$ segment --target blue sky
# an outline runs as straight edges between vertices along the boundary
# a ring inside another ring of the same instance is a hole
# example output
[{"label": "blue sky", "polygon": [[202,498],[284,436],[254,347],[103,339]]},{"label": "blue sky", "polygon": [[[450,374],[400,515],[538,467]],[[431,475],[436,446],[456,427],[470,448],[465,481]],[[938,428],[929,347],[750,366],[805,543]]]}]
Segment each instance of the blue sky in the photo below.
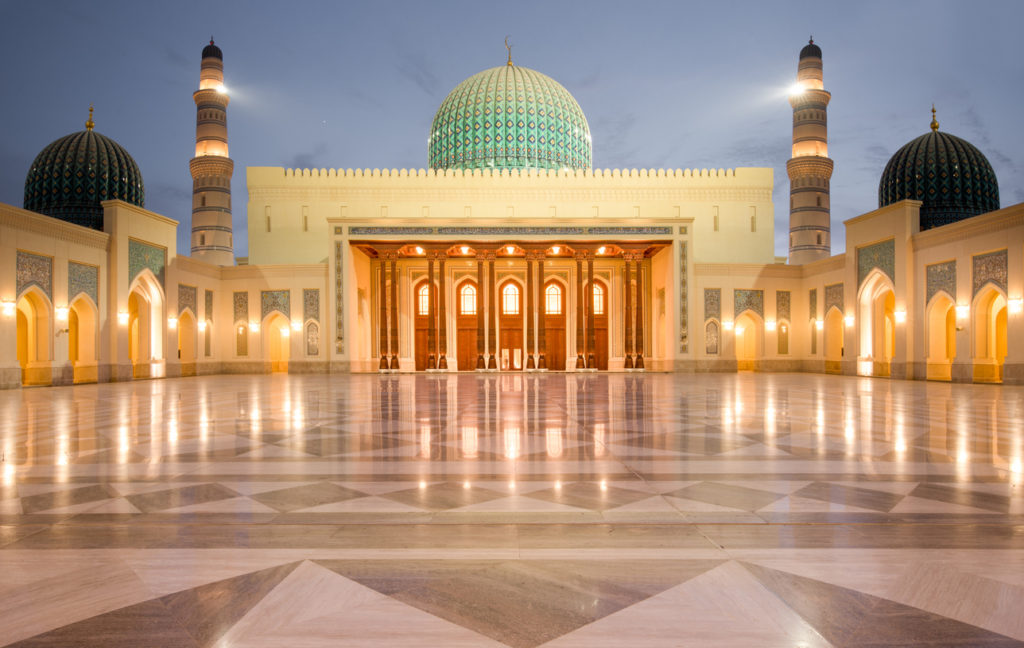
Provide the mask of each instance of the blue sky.
[{"label": "blue sky", "polygon": [[832,184],[833,253],[844,249],[842,221],[877,207],[877,182],[886,161],[902,144],[927,131],[933,101],[943,130],[971,141],[987,155],[999,178],[1002,206],[1024,202],[1024,133],[1020,115],[1024,62],[1015,44],[1024,13],[1023,2],[603,2],[173,2],[41,2],[0,4],[0,80],[5,91],[0,114],[6,133],[0,144],[0,201],[21,206],[24,177],[35,155],[52,140],[82,128],[90,101],[96,105],[96,130],[118,141],[136,158],[145,179],[147,208],[180,221],[178,248],[187,253],[191,187],[188,165],[194,146],[195,110],[191,95],[198,83],[200,52],[212,33],[224,52],[226,81],[232,95],[229,116],[237,255],[245,255],[245,166],[352,168],[418,168],[426,166],[427,135],[432,117],[446,94],[467,76],[505,61],[504,36],[512,38],[514,62],[552,76],[575,96],[587,116],[593,138],[595,168],[719,168],[768,165],[775,169],[776,253],[786,254],[791,113],[785,92],[795,79],[798,52],[812,33],[823,51],[826,89],[833,93],[829,113],[830,156],[836,161]]}]

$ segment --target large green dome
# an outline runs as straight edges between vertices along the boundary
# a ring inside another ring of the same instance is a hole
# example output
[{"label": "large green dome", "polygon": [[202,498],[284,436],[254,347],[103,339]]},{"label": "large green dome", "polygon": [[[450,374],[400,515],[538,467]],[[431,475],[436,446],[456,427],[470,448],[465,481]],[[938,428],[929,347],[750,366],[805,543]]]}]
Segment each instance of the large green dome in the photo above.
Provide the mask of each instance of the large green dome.
[{"label": "large green dome", "polygon": [[923,201],[920,211],[920,230],[926,230],[999,209],[999,193],[996,175],[986,157],[974,146],[961,138],[939,131],[937,123],[933,121],[932,131],[912,140],[897,151],[886,165],[879,184],[879,208],[906,199]]},{"label": "large green dome", "polygon": [[443,101],[433,120],[429,140],[429,167],[436,169],[481,169],[485,168],[510,169],[583,169],[591,167],[592,154],[591,137],[586,119],[578,103],[564,87],[543,73],[510,64],[483,71],[463,81]]},{"label": "large green dome", "polygon": [[134,160],[117,142],[91,129],[91,118],[87,129],[60,138],[48,145],[38,154],[29,170],[25,183],[24,208],[69,222],[99,230],[103,230],[103,214],[102,201],[116,199],[142,207],[144,203],[144,187],[141,172]]}]

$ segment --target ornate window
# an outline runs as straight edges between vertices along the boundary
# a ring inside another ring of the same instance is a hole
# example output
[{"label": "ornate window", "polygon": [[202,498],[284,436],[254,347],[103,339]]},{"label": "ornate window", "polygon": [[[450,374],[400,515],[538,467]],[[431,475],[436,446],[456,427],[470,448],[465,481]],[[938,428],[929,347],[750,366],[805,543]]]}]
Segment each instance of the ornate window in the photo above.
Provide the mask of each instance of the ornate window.
[{"label": "ornate window", "polygon": [[548,314],[559,315],[563,313],[563,293],[561,287],[557,284],[551,283],[545,290],[545,312]]},{"label": "ornate window", "polygon": [[502,307],[503,314],[510,315],[518,315],[520,312],[520,292],[518,286],[513,283],[507,283],[502,290]]},{"label": "ornate window", "polygon": [[593,315],[604,315],[605,313],[604,289],[602,285],[596,282],[593,285]]},{"label": "ornate window", "polygon": [[429,315],[430,301],[429,283],[423,283],[417,291],[417,314],[421,316],[425,316]]},{"label": "ornate window", "polygon": [[460,291],[460,313],[463,315],[475,315],[477,312],[477,296],[475,287],[471,284],[465,284]]}]

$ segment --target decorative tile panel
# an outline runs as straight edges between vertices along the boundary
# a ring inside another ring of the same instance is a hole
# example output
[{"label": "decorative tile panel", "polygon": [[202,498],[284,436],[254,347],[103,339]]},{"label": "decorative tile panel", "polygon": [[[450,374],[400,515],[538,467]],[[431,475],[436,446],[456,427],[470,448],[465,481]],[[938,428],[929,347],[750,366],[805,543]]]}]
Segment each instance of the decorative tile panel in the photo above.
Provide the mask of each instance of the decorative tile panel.
[{"label": "decorative tile panel", "polygon": [[926,266],[926,305],[940,291],[945,291],[955,302],[956,298],[956,260]]},{"label": "decorative tile panel", "polygon": [[776,291],[776,318],[779,320],[791,320],[791,291]]},{"label": "decorative tile panel", "polygon": [[205,320],[212,322],[213,314],[213,301],[214,293],[210,290],[205,290],[205,307],[204,314]]},{"label": "decorative tile panel", "polygon": [[817,319],[817,289],[811,289],[809,292],[809,307],[810,319]]},{"label": "decorative tile panel", "polygon": [[680,286],[680,293],[679,297],[680,309],[680,334],[679,349],[680,353],[688,353],[688,295],[687,272],[687,242],[681,242]]},{"label": "decorative tile panel", "polygon": [[1005,293],[1007,289],[1007,249],[994,252],[972,256],[973,271],[972,278],[972,297],[976,295],[986,283],[990,282],[997,286]]},{"label": "decorative tile panel", "polygon": [[836,283],[838,284],[826,285],[824,289],[824,310],[826,314],[831,307],[835,306],[842,314],[844,311],[844,283]]},{"label": "decorative tile panel", "polygon": [[891,280],[895,282],[895,241],[891,239],[857,249],[858,288],[862,285],[864,280],[873,269],[877,268]]},{"label": "decorative tile panel", "polygon": [[307,356],[319,356],[319,326],[317,322],[311,322],[306,323],[306,352]]},{"label": "decorative tile panel", "polygon": [[130,238],[128,251],[129,261],[129,284],[133,281],[142,270],[148,268],[154,275],[162,287],[164,284],[164,275],[166,263],[166,252],[165,248],[144,243]]},{"label": "decorative tile panel", "polygon": [[709,321],[705,328],[706,355],[717,355],[719,351],[719,327],[717,322],[713,321]]},{"label": "decorative tile panel", "polygon": [[320,321],[320,291],[317,289],[303,289],[303,321],[313,320]]},{"label": "decorative tile panel", "polygon": [[243,291],[242,292],[233,292],[233,304],[234,322],[248,322],[248,293]]},{"label": "decorative tile panel", "polygon": [[763,319],[764,315],[764,290],[758,290],[736,289],[734,292],[734,319],[747,310],[751,310]]},{"label": "decorative tile panel", "polygon": [[90,297],[95,305],[99,305],[98,295],[99,277],[99,268],[96,266],[69,261],[68,266],[68,292],[69,302],[74,300],[79,294],[83,293]]},{"label": "decorative tile panel", "polygon": [[706,288],[704,291],[704,304],[705,320],[712,319],[721,319],[721,289],[717,288]]},{"label": "decorative tile panel", "polygon": [[261,291],[261,321],[274,311],[278,311],[285,317],[290,319],[290,290],[275,290],[273,291]]},{"label": "decorative tile panel", "polygon": [[335,307],[336,329],[336,353],[344,353],[344,307],[343,282],[344,278],[343,273],[343,250],[341,242],[336,242],[335,255]]},{"label": "decorative tile panel", "polygon": [[180,284],[178,286],[178,311],[179,315],[187,308],[191,309],[193,314],[198,318],[199,316],[197,305],[197,287]]},{"label": "decorative tile panel", "polygon": [[410,226],[349,226],[348,231],[349,235],[383,235],[418,236],[441,235],[467,236],[520,235],[562,236],[573,235],[672,235],[672,226],[611,226],[575,227],[557,226],[545,227],[461,226],[426,227]]},{"label": "decorative tile panel", "polygon": [[19,250],[16,259],[16,293],[20,296],[25,289],[34,285],[40,288],[52,302],[53,259],[48,256],[39,255]]}]

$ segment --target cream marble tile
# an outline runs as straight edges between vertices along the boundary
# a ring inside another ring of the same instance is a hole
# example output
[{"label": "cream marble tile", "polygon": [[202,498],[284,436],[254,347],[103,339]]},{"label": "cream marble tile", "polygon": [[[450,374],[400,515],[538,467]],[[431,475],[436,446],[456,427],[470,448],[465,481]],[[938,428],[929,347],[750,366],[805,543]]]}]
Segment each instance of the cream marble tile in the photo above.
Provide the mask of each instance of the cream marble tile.
[{"label": "cream marble tile", "polygon": [[291,510],[291,513],[403,513],[424,513],[428,511],[389,499],[373,496],[325,504],[308,508]]},{"label": "cream marble tile", "polygon": [[246,497],[235,497],[226,499],[212,501],[161,510],[160,513],[168,514],[185,513],[268,513],[277,514],[276,510],[261,503]]},{"label": "cream marble tile", "polygon": [[791,495],[758,509],[758,512],[790,512],[794,513],[815,512],[878,513],[878,511],[870,509],[807,498]]}]

